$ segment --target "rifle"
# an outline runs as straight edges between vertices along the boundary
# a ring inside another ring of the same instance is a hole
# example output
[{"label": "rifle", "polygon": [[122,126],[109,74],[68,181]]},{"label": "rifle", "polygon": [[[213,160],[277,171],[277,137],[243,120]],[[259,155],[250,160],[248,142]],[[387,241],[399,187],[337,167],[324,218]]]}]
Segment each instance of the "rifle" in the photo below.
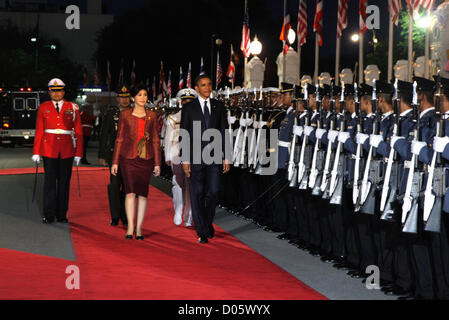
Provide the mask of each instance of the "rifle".
[{"label": "rifle", "polygon": [[[365,202],[371,190],[373,180],[369,178],[372,171],[372,161],[374,156],[375,151],[373,147],[374,146],[370,146],[365,166],[363,179],[362,180],[359,198],[359,206],[362,206]],[[372,112],[376,115],[373,124],[372,133],[376,134],[378,124],[377,109],[376,103],[377,101],[375,82],[375,79],[373,79],[373,86],[372,101],[371,99],[372,105]]]},{"label": "rifle", "polygon": [[[362,155],[363,149],[362,144],[358,143],[356,151],[354,171],[353,184],[353,203],[357,209],[358,204],[360,189],[360,162]],[[357,86],[357,82],[354,85],[354,97],[356,112],[358,116],[357,130],[357,134],[362,133],[362,122],[363,120],[361,110],[360,102],[358,97]]]},{"label": "rifle", "polygon": [[[421,174],[418,170],[417,155],[412,154],[407,180],[407,183],[403,201],[401,222],[404,224],[402,231],[409,233],[417,233],[418,217],[418,201],[421,184]],[[420,124],[419,113],[419,107],[417,95],[417,84],[415,80],[413,84],[413,97],[412,104],[414,111],[415,122],[414,137],[414,141],[418,141],[419,137],[419,128]]]},{"label": "rifle", "polygon": [[[369,181],[368,188],[364,204],[361,211],[366,214],[375,215],[375,208],[376,200],[375,193],[379,186],[379,184],[382,180],[382,160],[376,158],[376,148],[370,145],[370,150],[372,150],[372,159],[366,160],[370,162],[369,171],[369,175],[368,177]],[[373,78],[373,89],[372,100],[371,100],[373,112],[375,115],[372,134],[378,134],[380,129],[381,115],[379,110],[377,110],[376,80]],[[362,183],[362,191],[363,189],[363,181]],[[364,195],[362,194],[362,200]]]},{"label": "rifle", "polygon": [[[430,167],[428,169],[427,185],[424,194],[424,205],[423,218],[425,226],[424,231],[440,232],[441,226],[442,199],[445,192],[445,170],[441,161],[441,155],[434,150]],[[439,74],[438,73],[437,82],[437,88],[435,108],[435,116],[437,120],[436,125],[436,136],[440,137],[443,136],[443,119],[440,107],[440,99],[441,91]]]},{"label": "rifle", "polygon": [[[329,193],[327,192],[330,173],[329,171],[332,153],[332,142],[328,140],[328,144],[326,154],[325,162],[322,179],[320,189],[322,193],[323,191],[323,199],[328,199],[329,197]],[[331,91],[330,96],[330,106],[331,118],[329,127],[329,131],[334,130],[336,117],[334,105],[335,102],[333,90],[334,88],[334,84],[332,83]]]},{"label": "rifle", "polygon": [[[233,157],[232,159],[234,167],[239,167],[240,165],[240,157],[241,147],[240,145],[241,137],[243,133],[243,127],[244,126],[240,125],[238,130],[234,146],[233,153]],[[244,108],[242,108],[240,117],[239,122],[241,118],[243,121],[245,116],[245,112]]]},{"label": "rifle", "polygon": [[[342,157],[343,145],[340,141],[338,141],[334,159],[333,168],[331,173],[331,177],[329,189],[330,204],[342,205],[343,185],[344,161],[346,160]],[[344,87],[344,83],[342,83],[342,90],[340,98],[340,107],[341,111],[340,132],[344,132],[346,124],[345,122],[346,114],[345,108]],[[357,94],[357,91],[354,92]]]},{"label": "rifle", "polygon": [[[320,149],[319,147],[320,143],[320,139],[316,138],[316,140],[313,155],[309,178],[308,187],[313,189],[315,186],[319,173],[319,171],[317,167],[318,157],[318,152]],[[322,109],[320,97],[319,92],[319,86],[320,85],[316,84],[316,106],[318,113],[317,128],[321,128],[321,113]]]},{"label": "rifle", "polygon": [[262,88],[261,86],[260,97],[259,95],[260,113],[257,135],[256,146],[254,152],[254,161],[253,159],[255,175],[256,174],[261,174],[261,170],[262,168],[259,160],[259,152],[261,136],[262,131],[264,130],[263,127],[266,124],[263,122],[264,106],[264,102],[262,92]]},{"label": "rifle", "polygon": [[[257,129],[256,125],[254,125],[253,125],[253,129],[251,131],[251,137],[249,149],[248,160],[248,165],[250,169],[250,172],[254,172],[255,167],[255,163],[256,157],[255,153],[257,153],[257,149],[255,149],[256,145],[256,133]],[[260,111],[258,107],[257,93],[255,88],[254,93],[254,99],[253,103],[255,111],[253,115],[254,119],[253,124],[255,123],[257,119],[257,114],[261,112]],[[259,91],[262,92],[262,86]]]},{"label": "rifle", "polygon": [[[298,165],[298,177],[299,189],[303,190],[307,188],[307,175],[305,175],[306,170],[308,169],[306,166],[305,160],[306,154],[308,136],[304,135],[303,134],[303,138],[301,150],[300,157]],[[304,104],[304,108],[306,113],[305,120],[305,126],[309,126],[310,116],[308,105],[308,95],[307,84],[303,87],[304,93],[304,99],[303,97]]]},{"label": "rifle", "polygon": [[[391,147],[388,159],[387,166],[385,173],[385,177],[382,189],[381,199],[380,204],[381,220],[390,221],[394,222],[394,213],[393,204],[396,200],[398,192],[399,186],[399,173],[398,175],[399,166],[397,162],[395,162],[396,153],[393,147],[392,149]],[[394,85],[394,92],[393,105],[395,116],[395,122],[393,128],[393,136],[397,136],[399,134],[399,130],[400,108],[399,109],[400,101],[398,98],[398,79],[396,79]]]}]

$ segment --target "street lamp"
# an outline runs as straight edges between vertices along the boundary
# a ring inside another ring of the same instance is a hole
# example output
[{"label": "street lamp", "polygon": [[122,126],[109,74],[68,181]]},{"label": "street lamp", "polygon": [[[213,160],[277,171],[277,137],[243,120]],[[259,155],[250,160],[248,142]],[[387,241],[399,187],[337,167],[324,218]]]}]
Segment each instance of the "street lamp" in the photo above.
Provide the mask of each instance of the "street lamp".
[{"label": "street lamp", "polygon": [[251,41],[250,48],[250,53],[255,56],[259,55],[261,53],[262,49],[262,45],[260,41],[258,40],[257,36],[257,34],[252,42]]},{"label": "street lamp", "polygon": [[287,38],[290,45],[292,45],[294,42],[296,37],[296,33],[291,27],[288,32]]},{"label": "street lamp", "polygon": [[34,43],[35,42],[37,42],[37,38],[35,37],[33,37],[29,40]]},{"label": "street lamp", "polygon": [[426,29],[431,25],[432,17],[428,15],[422,15],[424,16],[419,16],[416,21],[416,25],[420,28],[422,29]]},{"label": "street lamp", "polygon": [[356,42],[360,41],[359,40],[359,34],[353,34],[351,37],[351,41]]}]

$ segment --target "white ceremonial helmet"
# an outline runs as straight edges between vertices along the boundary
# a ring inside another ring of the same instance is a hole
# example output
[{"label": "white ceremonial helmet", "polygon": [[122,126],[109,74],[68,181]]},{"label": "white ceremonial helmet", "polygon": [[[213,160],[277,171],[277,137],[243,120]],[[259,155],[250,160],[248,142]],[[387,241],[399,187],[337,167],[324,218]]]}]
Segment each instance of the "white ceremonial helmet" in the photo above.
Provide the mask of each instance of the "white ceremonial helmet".
[{"label": "white ceremonial helmet", "polygon": [[425,56],[421,56],[417,58],[413,66],[414,70],[414,75],[417,77],[425,77],[425,69],[426,65],[425,60]]},{"label": "white ceremonial helmet", "polygon": [[303,75],[301,78],[301,87],[302,87],[308,83],[310,84],[314,84],[313,83],[312,79],[310,75]]},{"label": "white ceremonial helmet", "polygon": [[399,80],[404,81],[408,81],[408,60],[398,60],[394,66],[394,76]]},{"label": "white ceremonial helmet", "polygon": [[372,85],[373,79],[378,80],[379,80],[380,72],[380,71],[377,65],[368,65],[364,71],[365,84]]},{"label": "white ceremonial helmet", "polygon": [[353,74],[352,70],[348,68],[343,68],[339,75],[340,79],[340,83],[351,84],[353,83]]},{"label": "white ceremonial helmet", "polygon": [[331,85],[331,78],[330,73],[326,72],[322,72],[318,78],[319,82],[320,87],[321,86],[325,84],[327,85]]}]

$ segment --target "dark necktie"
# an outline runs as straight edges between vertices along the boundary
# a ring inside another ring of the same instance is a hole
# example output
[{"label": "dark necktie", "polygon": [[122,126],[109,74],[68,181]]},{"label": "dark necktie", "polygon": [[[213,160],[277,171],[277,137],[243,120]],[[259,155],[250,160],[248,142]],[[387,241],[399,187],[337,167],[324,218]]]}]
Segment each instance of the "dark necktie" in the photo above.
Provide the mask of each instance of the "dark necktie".
[{"label": "dark necktie", "polygon": [[59,108],[59,104],[57,101],[56,103],[56,109],[59,115],[60,110]]},{"label": "dark necktie", "polygon": [[204,109],[203,111],[205,120],[206,128],[209,128],[210,122],[210,116],[209,109],[207,105],[207,101],[205,101],[204,104]]}]

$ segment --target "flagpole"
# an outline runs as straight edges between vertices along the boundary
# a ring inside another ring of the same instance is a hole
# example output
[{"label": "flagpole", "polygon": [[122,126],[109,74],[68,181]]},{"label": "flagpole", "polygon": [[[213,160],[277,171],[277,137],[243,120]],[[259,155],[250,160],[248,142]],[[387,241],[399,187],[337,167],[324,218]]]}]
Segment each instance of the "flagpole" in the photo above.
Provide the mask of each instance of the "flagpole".
[{"label": "flagpole", "polygon": [[315,63],[314,78],[314,82],[315,84],[318,83],[318,78],[319,60],[319,44],[318,35],[316,31],[315,48]]},{"label": "flagpole", "polygon": [[[283,82],[287,81],[286,80],[286,54],[283,54]],[[287,37],[288,39],[288,34],[285,34],[285,30],[286,31],[284,28],[284,35],[283,46],[282,50],[283,52],[286,44],[286,42],[285,38]],[[286,0],[284,0],[284,6],[283,13],[284,11],[283,18],[285,21],[286,14]],[[285,28],[285,22],[284,20],[283,22],[284,26],[282,27]]]},{"label": "flagpole", "polygon": [[391,83],[392,78],[393,74],[393,45],[394,29],[393,22],[390,14],[389,23],[389,35],[388,54],[388,66],[387,79],[388,83]]},{"label": "flagpole", "polygon": [[430,27],[427,27],[426,31],[425,40],[425,78],[428,79],[430,78],[430,72],[429,55],[430,37]]},{"label": "flagpole", "polygon": [[297,48],[298,54],[298,85],[302,84],[301,83],[301,54],[302,48],[300,44],[299,43],[299,38],[298,40],[298,50]]},{"label": "flagpole", "polygon": [[[243,87],[246,87],[247,83],[246,78],[247,76],[246,71],[248,60],[245,53],[244,65],[243,76]],[[247,11],[248,0],[245,0],[244,13],[245,15]]]},{"label": "flagpole", "polygon": [[339,78],[340,60],[340,48],[341,44],[340,37],[339,38],[337,34],[336,45],[336,53],[335,72],[335,77],[334,75],[335,81],[335,85],[339,86]]},{"label": "flagpole", "polygon": [[412,73],[413,61],[412,63],[413,55],[413,18],[412,14],[409,13],[409,29],[408,48],[408,81],[411,82],[412,82]]},{"label": "flagpole", "polygon": [[360,32],[359,39],[359,78],[358,80],[360,84],[363,82],[364,82],[363,72],[364,68],[364,34]]}]

